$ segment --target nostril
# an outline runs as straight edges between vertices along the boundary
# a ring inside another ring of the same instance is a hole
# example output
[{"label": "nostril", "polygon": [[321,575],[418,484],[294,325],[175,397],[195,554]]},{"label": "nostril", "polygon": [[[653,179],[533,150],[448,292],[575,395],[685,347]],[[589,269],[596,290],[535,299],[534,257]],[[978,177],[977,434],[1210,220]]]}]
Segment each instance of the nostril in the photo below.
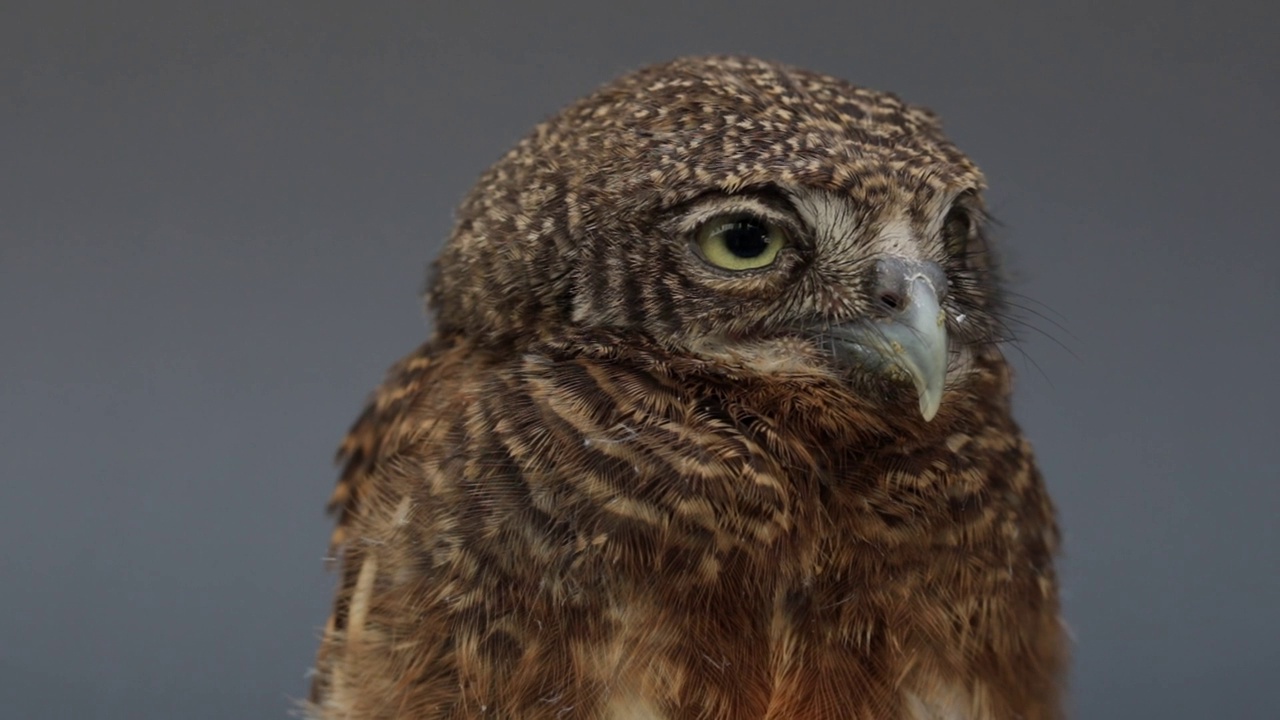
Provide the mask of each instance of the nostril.
[{"label": "nostril", "polygon": [[899,310],[905,303],[904,299],[898,293],[885,291],[881,293],[879,297],[879,301],[882,306],[889,310]]}]

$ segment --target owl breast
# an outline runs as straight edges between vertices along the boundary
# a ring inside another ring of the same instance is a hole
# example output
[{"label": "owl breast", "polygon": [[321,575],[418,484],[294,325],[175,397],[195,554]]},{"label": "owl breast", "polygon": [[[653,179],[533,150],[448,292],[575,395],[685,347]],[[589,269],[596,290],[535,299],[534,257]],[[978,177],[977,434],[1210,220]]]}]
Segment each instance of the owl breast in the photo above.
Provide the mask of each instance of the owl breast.
[{"label": "owl breast", "polygon": [[[764,688],[751,682],[752,677],[761,678],[757,665],[735,668],[722,658],[722,674],[708,679],[679,659],[679,651],[657,654],[614,642],[598,663],[601,685],[616,688],[605,700],[603,717],[613,720],[682,720],[695,717],[754,718],[766,720],[874,718],[888,720],[993,720],[995,716],[988,710],[981,684],[969,690],[956,677],[944,677],[937,672],[906,672],[909,678],[899,683],[890,678],[871,679],[858,668],[833,669],[833,673],[789,673],[786,653],[804,649],[794,647],[797,633],[788,627],[776,647],[761,647],[755,659],[770,669],[763,675],[771,679]],[[680,636],[651,624],[627,634],[651,638],[668,636],[669,648],[678,648]],[[816,669],[825,664],[820,656],[798,662]],[[939,663],[926,660],[920,652],[912,657],[923,666],[937,668]],[[830,692],[832,686],[855,695],[843,699]],[[714,647],[698,650],[703,659],[716,653]],[[764,690],[752,699],[753,687]],[[867,686],[853,687],[859,681],[870,681]]]}]

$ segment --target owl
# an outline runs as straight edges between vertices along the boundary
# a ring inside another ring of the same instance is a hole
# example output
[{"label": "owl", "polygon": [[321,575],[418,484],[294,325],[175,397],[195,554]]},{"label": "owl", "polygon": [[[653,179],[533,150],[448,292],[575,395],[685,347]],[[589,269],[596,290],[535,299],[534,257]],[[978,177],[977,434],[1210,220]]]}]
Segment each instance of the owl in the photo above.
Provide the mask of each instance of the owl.
[{"label": "owl", "polygon": [[307,714],[318,719],[967,720],[1059,718],[1065,653],[1053,563],[1059,543],[1054,513],[1030,448],[1011,416],[998,269],[989,244],[981,171],[944,136],[936,115],[886,94],[789,66],[743,57],[684,58],[625,75],[538,126],[484,174],[464,202],[429,286],[434,336],[394,367],[340,447],[342,474],[331,502],[340,585],[320,646]]}]

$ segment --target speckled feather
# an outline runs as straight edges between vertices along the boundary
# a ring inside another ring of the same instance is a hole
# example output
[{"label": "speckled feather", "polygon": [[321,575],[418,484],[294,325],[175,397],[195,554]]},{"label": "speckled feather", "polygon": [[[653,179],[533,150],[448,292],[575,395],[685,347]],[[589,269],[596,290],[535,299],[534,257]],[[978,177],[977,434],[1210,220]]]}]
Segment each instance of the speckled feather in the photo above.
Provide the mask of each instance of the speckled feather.
[{"label": "speckled feather", "polygon": [[[984,233],[977,223],[956,252],[939,219],[953,203],[969,203],[980,219],[982,179],[974,165],[945,139],[934,115],[887,95],[789,67],[743,58],[689,58],[621,78],[541,125],[483,176],[465,202],[430,291],[436,336],[394,368],[340,449],[344,469],[330,506],[340,517],[333,541],[342,577],[319,657],[309,712],[317,718],[920,718],[1059,718],[1064,649],[1052,562],[1059,543],[1053,513],[1027,443],[1009,414],[1010,376],[998,349],[999,297]],[[867,312],[866,265],[896,222],[912,229],[913,250],[947,267],[950,362],[942,410],[926,423],[901,389],[832,369],[819,333],[798,335],[787,328],[820,327]],[[690,250],[686,226],[701,204],[740,201],[774,204],[796,221],[796,244],[769,271],[730,276],[707,267]]]}]

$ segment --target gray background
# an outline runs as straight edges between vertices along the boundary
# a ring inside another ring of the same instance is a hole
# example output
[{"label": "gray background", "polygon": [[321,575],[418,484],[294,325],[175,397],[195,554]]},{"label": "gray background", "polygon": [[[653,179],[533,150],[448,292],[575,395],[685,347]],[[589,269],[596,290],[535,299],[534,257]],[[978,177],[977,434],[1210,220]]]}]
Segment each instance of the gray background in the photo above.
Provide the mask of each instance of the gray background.
[{"label": "gray background", "polygon": [[328,605],[332,579],[321,565],[330,524],[320,511],[333,482],[332,449],[385,367],[427,335],[418,299],[425,266],[449,230],[452,209],[482,169],[542,117],[628,68],[686,53],[745,52],[791,62],[887,90],[939,110],[954,138],[987,170],[1017,288],[1038,313],[1012,358],[1020,373],[1018,414],[1036,444],[1066,527],[1065,603],[1076,644],[1072,702],[1076,718],[1279,718],[1280,516],[1278,202],[1280,75],[1277,14],[1263,2],[1043,4],[780,2],[773,5],[565,2],[541,10],[524,4],[322,3],[14,3],[0,8],[0,710],[5,718],[281,718],[305,691],[305,676]]}]

